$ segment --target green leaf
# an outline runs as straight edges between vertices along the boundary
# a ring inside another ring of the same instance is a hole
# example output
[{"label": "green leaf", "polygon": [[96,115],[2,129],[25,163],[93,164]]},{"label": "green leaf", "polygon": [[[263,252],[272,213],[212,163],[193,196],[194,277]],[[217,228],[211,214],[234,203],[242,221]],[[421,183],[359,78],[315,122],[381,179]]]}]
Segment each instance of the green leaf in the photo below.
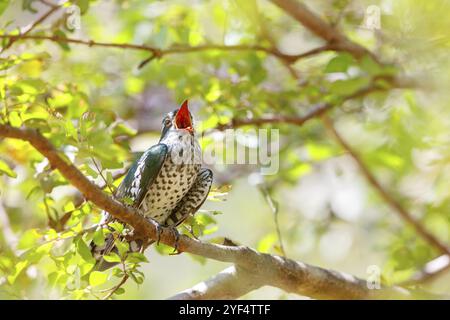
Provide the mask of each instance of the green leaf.
[{"label": "green leaf", "polygon": [[124,242],[117,240],[115,241],[115,245],[119,252],[119,255],[123,258],[125,257],[129,250],[129,244],[126,242]]},{"label": "green leaf", "polygon": [[0,159],[0,174],[5,174],[10,177],[15,178],[17,177],[17,175],[10,167],[6,162]]},{"label": "green leaf", "polygon": [[117,233],[122,234],[122,233],[124,230],[124,225],[121,223],[117,221],[114,222],[110,223],[109,222],[108,226],[114,229]]},{"label": "green leaf", "polygon": [[22,88],[16,85],[9,87],[9,94],[13,96],[19,96],[23,94],[23,92]]},{"label": "green leaf", "polygon": [[83,276],[87,274],[94,268],[95,264],[95,262],[83,262],[78,265],[80,271],[80,275]]},{"label": "green leaf", "polygon": [[306,148],[308,152],[308,154],[312,160],[319,161],[329,158],[334,155],[333,154],[333,150],[331,146],[316,143],[310,142],[306,144]]},{"label": "green leaf", "polygon": [[128,94],[136,94],[142,92],[142,91],[144,87],[145,83],[142,79],[135,77],[127,77],[125,83],[125,88]]},{"label": "green leaf", "polygon": [[89,284],[93,287],[98,286],[106,282],[108,275],[105,273],[97,271],[93,271],[89,276]]},{"label": "green leaf", "polygon": [[162,243],[159,243],[159,244],[155,246],[156,251],[161,254],[169,254],[173,253],[174,250],[175,249],[171,247]]},{"label": "green leaf", "polygon": [[66,107],[73,99],[73,95],[69,93],[65,92],[58,92],[54,94],[53,95],[53,96],[48,99],[48,103],[54,108],[56,109]]},{"label": "green leaf", "polygon": [[219,227],[216,225],[213,226],[209,228],[205,228],[205,230],[203,232],[204,235],[209,235],[214,233],[218,231]]},{"label": "green leaf", "polygon": [[211,215],[205,214],[198,214],[195,216],[195,220],[196,220],[198,224],[205,226],[207,226],[211,224],[215,224],[216,223],[215,219],[210,216]]},{"label": "green leaf", "polygon": [[103,256],[103,259],[108,262],[115,263],[115,262],[119,262],[123,261],[121,259],[116,253],[112,252],[110,254]]},{"label": "green leaf", "polygon": [[[65,51],[70,51],[70,47],[67,42],[61,41],[57,41],[58,45]],[[67,38],[66,34],[62,31],[60,30],[58,30],[53,34],[57,37],[62,39],[66,39]]]},{"label": "green leaf", "polygon": [[32,8],[32,3],[36,0],[23,0],[22,3],[22,8],[23,10],[27,10],[33,13],[37,13],[38,12],[33,6]]},{"label": "green leaf", "polygon": [[0,16],[1,16],[8,6],[9,4],[9,0],[0,0]]},{"label": "green leaf", "polygon": [[126,205],[133,205],[134,202],[132,198],[128,197],[124,197],[120,200]]},{"label": "green leaf", "polygon": [[366,55],[366,56],[363,57],[360,63],[360,66],[362,70],[366,71],[369,75],[374,76],[375,76],[379,75],[383,73],[383,69],[382,68],[377,62],[372,59],[372,57]]},{"label": "green leaf", "polygon": [[94,232],[93,240],[95,244],[96,245],[100,247],[104,245],[105,241],[105,239],[104,228],[100,228]]},{"label": "green leaf", "polygon": [[112,135],[113,137],[122,136],[132,136],[136,135],[137,131],[134,129],[127,126],[123,123],[119,123],[113,127],[112,131]]},{"label": "green leaf", "polygon": [[355,79],[342,80],[338,80],[331,83],[330,87],[330,91],[335,94],[347,96],[352,94],[368,85],[370,80],[367,78],[353,78]]},{"label": "green leaf", "polygon": [[25,79],[18,82],[17,81],[17,85],[20,86],[21,90],[25,93],[31,94],[32,95],[41,94],[45,92],[47,87],[47,85],[43,80],[39,79]]},{"label": "green leaf", "polygon": [[111,172],[109,170],[106,175],[106,181],[109,186],[113,186],[114,182],[114,180]]},{"label": "green leaf", "polygon": [[125,289],[121,287],[117,289],[116,289],[114,293],[114,294],[119,295],[123,294],[124,292],[125,294]]},{"label": "green leaf", "polygon": [[335,57],[329,61],[329,62],[325,68],[325,73],[346,72],[351,65],[355,62],[353,57],[348,53],[340,53]]},{"label": "green leaf", "polygon": [[81,168],[82,171],[88,175],[94,178],[94,179],[98,177],[99,175],[97,171],[96,171],[87,164],[84,164]]},{"label": "green leaf", "polygon": [[270,251],[277,242],[277,237],[275,233],[269,233],[271,234],[267,234],[264,238],[260,240],[257,247],[258,251],[259,251],[263,253],[269,253]]},{"label": "green leaf", "polygon": [[14,284],[15,281],[21,272],[27,267],[28,263],[28,261],[19,261],[15,266],[14,268],[14,272],[10,275],[7,278],[7,279],[10,284]]},{"label": "green leaf", "polygon": [[81,237],[80,237],[75,243],[78,254],[82,257],[82,259],[89,263],[95,263],[95,259],[92,256],[91,252],[89,248]]},{"label": "green leaf", "polygon": [[143,253],[136,252],[132,252],[127,255],[126,261],[132,263],[148,262],[148,260]]},{"label": "green leaf", "polygon": [[144,280],[144,276],[141,273],[137,272],[131,272],[129,273],[131,277],[133,280],[134,281],[138,284],[142,284]]},{"label": "green leaf", "polygon": [[83,15],[88,11],[89,7],[89,0],[76,0],[75,3],[80,9],[80,13]]},{"label": "green leaf", "polygon": [[29,249],[35,246],[38,242],[38,241],[42,236],[38,231],[37,229],[30,229],[25,232],[20,239],[18,245],[18,249],[23,249],[21,250]]},{"label": "green leaf", "polygon": [[214,82],[211,86],[208,93],[205,95],[205,99],[210,102],[212,102],[218,99],[221,95],[221,90],[219,85],[218,82]]}]

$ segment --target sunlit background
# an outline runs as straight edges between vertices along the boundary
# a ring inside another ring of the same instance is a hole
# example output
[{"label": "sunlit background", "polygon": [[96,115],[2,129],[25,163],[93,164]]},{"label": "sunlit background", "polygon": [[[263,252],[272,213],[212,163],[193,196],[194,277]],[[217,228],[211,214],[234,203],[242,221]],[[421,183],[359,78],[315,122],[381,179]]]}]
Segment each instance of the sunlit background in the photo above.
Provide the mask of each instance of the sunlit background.
[{"label": "sunlit background", "polygon": [[[98,160],[113,173],[121,168],[117,165],[108,167],[106,159],[114,154],[114,161],[125,167],[133,158],[132,152],[140,152],[158,142],[161,119],[187,98],[195,118],[205,131],[235,119],[303,115],[315,104],[335,96],[344,96],[348,87],[333,86],[336,80],[354,78],[362,83],[361,65],[349,55],[328,51],[299,60],[288,68],[279,59],[263,52],[211,50],[169,55],[154,59],[139,69],[139,64],[150,56],[149,52],[125,49],[29,40],[15,43],[0,55],[2,62],[14,55],[23,59],[13,68],[0,70],[2,86],[18,79],[32,79],[30,95],[41,94],[32,104],[44,101],[63,116],[68,118],[67,104],[73,117],[82,117],[88,110],[106,124],[97,128],[111,133],[109,125],[119,122],[130,128],[125,139],[110,141],[121,146],[98,151]],[[439,254],[387,205],[367,180],[352,157],[337,144],[320,120],[314,119],[301,126],[280,123],[263,127],[280,129],[279,169],[276,175],[262,176],[256,165],[213,165],[216,187],[225,192],[218,201],[207,201],[201,210],[216,221],[201,238],[205,240],[227,238],[268,253],[281,254],[274,213],[268,200],[278,203],[278,221],[286,256],[292,259],[366,278],[372,265],[380,269],[382,281],[390,284],[406,280]],[[304,2],[323,19],[339,28],[351,39],[371,50],[381,61],[395,65],[396,74],[412,80],[414,88],[391,89],[345,103],[329,113],[337,129],[361,157],[386,190],[429,230],[445,243],[450,243],[450,134],[449,89],[450,1],[371,1],[320,0]],[[86,1],[77,2],[81,9],[80,28],[69,31],[60,13],[50,17],[34,33],[106,42],[144,44],[163,49],[207,44],[276,46],[282,53],[295,55],[323,45],[323,41],[268,1],[221,0],[137,1]],[[48,275],[56,269],[50,257],[26,265],[18,272],[14,267],[27,246],[17,246],[28,229],[37,228],[43,232],[49,229],[48,215],[63,215],[68,201],[76,195],[74,187],[59,185],[56,173],[45,173],[45,162],[24,143],[4,139],[0,143],[0,157],[17,175],[16,179],[5,174],[0,177],[0,299],[75,298],[58,285],[50,286]],[[123,295],[116,295],[118,299],[164,299],[195,285],[222,270],[229,265],[185,254],[175,255],[157,252],[153,246],[146,252],[149,262],[141,265],[146,279],[141,285],[128,281]],[[1,1],[0,32],[12,32],[31,23],[49,9],[41,1]],[[306,298],[265,287],[248,294],[242,298],[285,299]],[[450,277],[445,274],[426,284],[434,292],[450,292]],[[381,10],[378,28],[365,28],[369,5]],[[90,161],[73,146],[64,150],[80,167]],[[93,210],[94,220],[84,220],[86,228],[98,219],[99,210]],[[220,143],[210,134],[204,138],[203,144]],[[343,70],[333,70],[332,59],[346,66]],[[117,280],[100,286],[105,289]],[[14,282],[7,278],[15,273]]]}]

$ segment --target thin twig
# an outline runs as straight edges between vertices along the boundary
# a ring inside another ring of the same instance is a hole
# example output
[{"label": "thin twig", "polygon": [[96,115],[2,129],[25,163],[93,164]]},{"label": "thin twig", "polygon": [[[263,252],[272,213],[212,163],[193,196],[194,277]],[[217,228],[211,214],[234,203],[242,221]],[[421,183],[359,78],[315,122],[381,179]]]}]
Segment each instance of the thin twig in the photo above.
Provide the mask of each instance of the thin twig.
[{"label": "thin twig", "polygon": [[[70,218],[73,213],[74,212],[78,210],[85,204],[86,200],[78,191],[73,197],[75,198],[74,203],[74,209],[64,212],[58,222],[60,229],[59,231],[63,230],[65,225]],[[129,168],[128,167],[114,173],[113,175],[113,179],[114,181],[122,177],[127,173]],[[109,186],[108,185],[107,181],[102,182],[104,183],[98,185],[99,189],[104,189]]]},{"label": "thin twig", "polygon": [[[259,126],[267,124],[290,124],[299,126],[312,119],[317,118],[329,111],[338,104],[334,103],[319,103],[314,106],[304,116],[288,116],[282,115],[249,119],[234,119],[230,122],[225,124],[219,124],[213,129],[221,131],[228,129],[251,125]],[[340,103],[350,100],[362,97],[374,92],[388,90],[385,88],[378,87],[372,84],[359,90],[352,94],[341,98]]]},{"label": "thin twig", "polygon": [[359,58],[365,55],[369,55],[376,60],[378,59],[368,50],[362,46],[350,40],[336,28],[319,17],[314,13],[304,4],[295,0],[269,0],[273,3],[316,35],[326,41],[329,45],[333,46],[334,50],[348,52],[357,58]]},{"label": "thin twig", "polygon": [[[8,42],[0,51],[0,53],[2,53],[6,50],[11,47],[13,43],[22,38],[27,36],[27,34],[33,30],[39,25],[44,22],[47,18],[57,11],[61,6],[57,5],[54,5],[44,14],[39,18],[26,30],[20,34],[13,37],[10,37]],[[8,37],[3,37],[6,38]]]},{"label": "thin twig", "polygon": [[56,35],[49,36],[39,35],[0,35],[0,38],[7,38],[14,41],[33,40],[44,40],[61,43],[70,43],[89,46],[90,47],[94,46],[115,48],[137,50],[150,52],[152,55],[148,58],[140,63],[140,68],[151,60],[156,58],[160,58],[167,55],[190,53],[196,52],[217,50],[224,51],[256,51],[263,52],[289,62],[292,63],[302,58],[310,56],[326,50],[331,50],[334,46],[328,45],[319,47],[303,53],[295,55],[289,55],[282,53],[276,49],[257,45],[228,45],[208,44],[196,46],[177,46],[163,50],[152,46],[124,43],[119,43],[103,42],[91,40],[84,40],[58,36]]},{"label": "thin twig", "polygon": [[106,296],[102,298],[102,300],[106,300],[110,298],[117,290],[125,284],[129,277],[129,274],[124,270],[125,273],[124,276],[118,284],[112,288],[106,290],[110,292],[106,295]]},{"label": "thin twig", "polygon": [[111,186],[110,185],[107,180],[104,176],[102,171],[97,163],[93,157],[91,157],[91,159],[93,163],[96,168],[96,169],[104,182],[106,187],[107,187],[113,197],[115,197],[115,193]]},{"label": "thin twig", "polygon": [[259,186],[260,193],[261,192],[262,193],[272,212],[276,231],[280,249],[282,256],[287,257],[284,247],[282,238],[282,234],[280,230],[279,219],[278,220],[279,207],[278,203],[274,201],[269,191],[266,186],[263,184]]}]

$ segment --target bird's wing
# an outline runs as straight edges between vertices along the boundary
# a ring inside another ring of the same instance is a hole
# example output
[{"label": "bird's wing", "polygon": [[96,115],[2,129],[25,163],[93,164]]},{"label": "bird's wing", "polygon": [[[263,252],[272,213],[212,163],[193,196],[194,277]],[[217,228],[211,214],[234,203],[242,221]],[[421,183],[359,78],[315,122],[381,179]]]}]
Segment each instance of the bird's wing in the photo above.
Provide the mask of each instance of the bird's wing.
[{"label": "bird's wing", "polygon": [[168,151],[168,147],[164,144],[160,143],[149,148],[130,168],[127,174],[121,183],[117,191],[116,195],[119,201],[124,200],[125,204],[129,200],[131,200],[133,206],[138,206],[145,195],[148,189],[155,180],[159,173],[165,161]]},{"label": "bird's wing", "polygon": [[[164,144],[157,144],[148,149],[130,168],[127,174],[119,186],[116,194],[117,200],[125,202],[123,203],[137,207],[145,195],[148,189],[155,180],[159,173],[165,161],[168,151],[168,147]],[[115,238],[113,234],[109,234],[103,246],[99,247],[92,243],[91,248],[93,254],[97,261],[97,270],[106,270],[117,263],[108,263],[102,259],[102,255],[108,255],[114,248]],[[107,213],[106,213],[102,223],[108,223],[114,221],[114,218]],[[129,199],[130,204],[126,199]]]},{"label": "bird's wing", "polygon": [[207,198],[213,181],[213,174],[211,170],[204,168],[202,168],[198,174],[198,176],[194,184],[185,196],[181,200],[174,210],[172,211],[170,215],[164,223],[168,226],[177,226],[183,222],[189,215],[194,215],[199,209],[203,204]]}]

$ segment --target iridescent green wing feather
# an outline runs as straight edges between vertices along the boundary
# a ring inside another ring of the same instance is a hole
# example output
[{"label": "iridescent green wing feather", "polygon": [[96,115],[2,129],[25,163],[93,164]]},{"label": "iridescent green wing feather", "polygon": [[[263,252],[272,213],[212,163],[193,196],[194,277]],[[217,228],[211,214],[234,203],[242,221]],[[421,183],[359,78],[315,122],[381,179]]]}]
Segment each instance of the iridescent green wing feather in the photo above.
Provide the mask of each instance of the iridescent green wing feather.
[{"label": "iridescent green wing feather", "polygon": [[119,187],[116,195],[118,199],[126,204],[130,204],[136,207],[140,204],[147,191],[158,175],[163,165],[169,150],[165,144],[158,144],[148,149],[131,167]]}]

